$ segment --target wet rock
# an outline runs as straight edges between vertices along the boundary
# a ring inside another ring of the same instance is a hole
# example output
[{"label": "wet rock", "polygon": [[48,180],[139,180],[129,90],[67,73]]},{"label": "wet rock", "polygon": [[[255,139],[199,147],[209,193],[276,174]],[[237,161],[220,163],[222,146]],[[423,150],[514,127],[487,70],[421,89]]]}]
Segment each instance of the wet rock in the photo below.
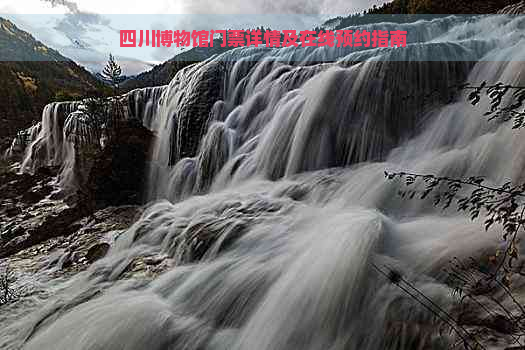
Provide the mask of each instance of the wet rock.
[{"label": "wet rock", "polygon": [[512,334],[516,330],[516,326],[509,318],[504,315],[500,314],[491,315],[485,317],[480,314],[480,309],[478,305],[471,304],[458,316],[458,324],[462,325],[473,326],[477,326],[487,328],[502,334]]},{"label": "wet rock", "polygon": [[26,202],[37,202],[46,197],[45,196],[45,195],[36,191],[31,190],[24,193],[21,198],[21,201]]},{"label": "wet rock", "polygon": [[[81,225],[77,222],[82,216],[82,212],[74,207],[69,207],[60,203],[55,203],[55,206],[51,207],[46,210],[37,210],[38,214],[33,218],[29,220],[25,220],[20,217],[15,218],[19,220],[8,230],[0,229],[0,259],[16,253],[21,250],[49,239],[56,237],[70,234],[80,229]],[[15,234],[21,237],[14,237]],[[5,243],[8,238],[9,242]]]},{"label": "wet rock", "polygon": [[86,188],[90,189],[92,198],[95,200],[97,208],[103,208],[109,206],[129,204],[142,204],[141,192],[144,187],[144,181],[147,177],[145,173],[149,145],[153,136],[150,131],[142,127],[132,127],[126,126],[119,131],[122,141],[117,144],[107,148],[104,151],[95,161],[89,175]]},{"label": "wet rock", "polygon": [[92,263],[102,258],[106,255],[110,248],[110,244],[104,242],[102,243],[98,243],[90,247],[87,252],[85,257],[88,263]]},{"label": "wet rock", "polygon": [[50,195],[54,189],[53,187],[47,184],[41,183],[37,184],[39,185],[34,186],[29,190],[23,193],[20,199],[22,202],[27,203],[36,203]]},{"label": "wet rock", "polygon": [[3,250],[6,251],[13,251],[17,249],[18,247],[27,245],[27,243],[30,239],[30,235],[27,233],[23,235],[21,235],[10,240],[4,245]]},{"label": "wet rock", "polygon": [[58,264],[62,257],[65,253],[64,250],[57,250],[50,254],[46,265],[47,268],[50,268]]},{"label": "wet rock", "polygon": [[70,251],[67,251],[61,256],[57,264],[58,269],[61,270],[68,268],[71,266],[72,266],[73,262],[72,255]]},{"label": "wet rock", "polygon": [[172,268],[175,264],[174,259],[169,258],[164,255],[152,255],[147,256],[141,256],[137,257],[132,261],[130,263],[125,270],[121,278],[127,279],[128,278],[134,278],[138,277],[147,279],[152,278]]},{"label": "wet rock", "polygon": [[499,314],[498,315],[490,316],[484,319],[483,323],[488,327],[500,333],[506,334],[510,334],[514,332],[516,327],[514,323],[510,319],[503,315]]},{"label": "wet rock", "polygon": [[[74,251],[71,255],[70,259],[74,262],[79,262],[82,258],[82,252],[80,251]],[[75,249],[78,248],[80,247],[75,247]]]},{"label": "wet rock", "polygon": [[18,215],[22,213],[22,209],[19,207],[13,204],[5,208],[4,212],[6,216],[11,217],[13,217]]},{"label": "wet rock", "polygon": [[50,177],[54,175],[54,171],[49,167],[41,167],[37,169],[36,174],[42,176],[46,177]]},{"label": "wet rock", "polygon": [[52,200],[59,200],[64,199],[66,195],[65,195],[63,191],[59,190],[55,190],[49,195],[49,199]]},{"label": "wet rock", "polygon": [[33,175],[25,173],[17,173],[15,168],[11,171],[0,174],[0,196],[3,200],[8,198],[15,199],[21,195],[29,191],[36,186],[45,187],[44,183],[46,183],[52,179],[52,177],[56,175],[56,169],[52,168],[44,168],[47,170],[41,170]]},{"label": "wet rock", "polygon": [[164,256],[152,256],[144,258],[144,262],[146,265],[150,265],[155,266],[160,264],[168,257]]}]

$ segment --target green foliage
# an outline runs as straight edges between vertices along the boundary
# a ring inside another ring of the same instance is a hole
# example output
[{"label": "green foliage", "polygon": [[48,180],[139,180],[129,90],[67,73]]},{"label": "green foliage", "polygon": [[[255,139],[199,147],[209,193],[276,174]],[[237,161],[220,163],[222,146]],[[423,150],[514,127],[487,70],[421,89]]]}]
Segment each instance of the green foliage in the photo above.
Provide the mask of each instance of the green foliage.
[{"label": "green foliage", "polygon": [[52,102],[56,102],[75,101],[80,100],[84,97],[83,96],[77,93],[72,93],[64,90],[60,90],[55,93],[55,94],[52,99]]},{"label": "green foliage", "polygon": [[59,54],[57,51],[47,47],[42,43],[34,38],[31,34],[21,30],[12,22],[4,18],[0,17],[0,61],[50,61],[61,61],[66,62],[71,60]]},{"label": "green foliage", "polygon": [[122,70],[120,66],[115,60],[114,56],[111,54],[109,54],[109,58],[107,63],[103,70],[102,75],[113,87],[115,89],[115,93],[118,93],[118,89],[120,84],[123,80],[122,74]]},{"label": "green foliage", "polygon": [[[40,120],[42,111],[45,105],[51,102],[69,100],[78,100],[84,97],[105,95],[103,83],[94,78],[91,74],[71,61],[52,61],[42,62],[28,61],[24,62],[16,61],[1,61],[0,66],[0,94],[2,101],[0,105],[0,138],[4,137],[9,140],[13,138],[19,130],[29,127],[32,123]],[[17,75],[17,73],[32,77],[39,88],[35,91],[28,91]]]}]

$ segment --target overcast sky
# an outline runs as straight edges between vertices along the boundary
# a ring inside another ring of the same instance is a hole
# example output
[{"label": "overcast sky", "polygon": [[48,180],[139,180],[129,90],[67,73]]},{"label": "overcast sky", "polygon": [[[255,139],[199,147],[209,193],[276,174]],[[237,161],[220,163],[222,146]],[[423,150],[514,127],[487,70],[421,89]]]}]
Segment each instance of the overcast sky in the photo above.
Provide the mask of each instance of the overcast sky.
[{"label": "overcast sky", "polygon": [[[336,15],[344,15],[365,9],[382,3],[387,0],[213,0],[146,0],[142,1],[106,0],[0,0],[0,15],[10,19],[21,28],[28,31],[45,44],[54,48],[93,71],[98,71],[106,59],[109,52],[113,52],[121,60],[127,74],[134,74],[147,69],[151,65],[168,59],[178,52],[176,48],[143,48],[139,49],[120,48],[118,30],[123,29],[183,29],[187,30],[200,29],[222,29],[263,25],[278,29],[306,29]],[[140,14],[140,16],[129,16],[129,14]]]}]

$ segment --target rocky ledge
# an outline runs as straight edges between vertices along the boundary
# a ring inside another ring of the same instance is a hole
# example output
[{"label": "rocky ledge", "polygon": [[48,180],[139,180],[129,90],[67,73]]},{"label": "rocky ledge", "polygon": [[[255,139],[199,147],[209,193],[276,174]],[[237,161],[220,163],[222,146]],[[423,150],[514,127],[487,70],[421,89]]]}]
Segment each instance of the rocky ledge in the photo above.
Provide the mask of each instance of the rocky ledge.
[{"label": "rocky ledge", "polygon": [[[104,257],[120,234],[130,227],[142,212],[142,207],[136,204],[130,205],[107,206],[91,212],[77,202],[75,196],[64,197],[56,185],[57,168],[41,168],[34,174],[17,173],[18,167],[14,166],[0,174],[0,244],[0,273],[4,273],[8,266],[17,276],[24,276],[28,278],[16,278],[12,288],[25,294],[34,292],[41,276],[45,275],[46,279],[66,277],[83,270],[98,259]],[[164,256],[140,256],[132,261],[121,277],[128,278],[138,275],[145,277],[152,277],[173,265],[171,259]]]}]

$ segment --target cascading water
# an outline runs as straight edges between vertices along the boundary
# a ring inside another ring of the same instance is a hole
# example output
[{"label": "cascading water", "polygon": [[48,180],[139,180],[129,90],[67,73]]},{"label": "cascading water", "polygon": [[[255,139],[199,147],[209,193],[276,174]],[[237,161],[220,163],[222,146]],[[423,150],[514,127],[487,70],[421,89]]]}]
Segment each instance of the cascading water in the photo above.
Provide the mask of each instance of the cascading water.
[{"label": "cascading water", "polygon": [[[499,243],[497,234],[450,212],[434,211],[431,201],[408,202],[396,197],[397,186],[384,181],[383,170],[409,169],[417,172],[461,176],[482,175],[497,185],[507,179],[524,180],[524,139],[506,123],[489,122],[480,116],[489,108],[485,101],[475,108],[461,98],[449,103],[441,96],[457,83],[502,82],[514,85],[525,85],[525,20],[520,17],[498,16],[465,21],[454,17],[404,25],[383,24],[412,32],[407,49],[375,49],[352,52],[339,49],[239,49],[180,71],[169,86],[152,93],[159,104],[146,123],[157,132],[148,191],[153,198],[169,198],[150,205],[140,220],[118,239],[108,256],[77,277],[56,300],[0,331],[0,346],[11,349],[127,349],[243,350],[444,349],[449,338],[439,336],[434,317],[373,269],[371,263],[393,267],[437,303],[449,304],[450,292],[439,271],[451,257],[468,257]],[[175,268],[152,280],[119,280],[131,261],[146,254],[175,259]],[[291,65],[298,61],[338,60],[334,63]],[[421,102],[419,97],[437,92],[440,97]]]},{"label": "cascading water", "polygon": [[[6,157],[14,157],[22,150],[24,154],[20,169],[25,172],[33,172],[43,166],[55,166],[61,168],[58,178],[58,183],[64,190],[73,190],[83,183],[78,177],[82,169],[82,164],[75,164],[80,161],[72,139],[91,134],[89,123],[82,120],[85,116],[84,101],[74,102],[57,102],[46,105],[42,114],[42,121],[21,132],[13,141],[11,146],[6,153]],[[125,120],[139,120],[145,128],[153,130],[157,127],[156,112],[157,107],[165,86],[133,90],[120,97],[123,103]],[[104,142],[104,140],[91,140],[95,142]]]},{"label": "cascading water", "polygon": [[[410,44],[405,50],[389,49],[356,50],[349,48],[326,47],[298,49],[292,47],[280,49],[250,48],[232,51],[198,65],[190,67],[178,73],[166,90],[158,111],[159,125],[157,142],[154,147],[155,166],[151,170],[149,198],[183,199],[192,194],[205,192],[223,165],[230,171],[243,163],[233,178],[246,179],[258,175],[273,179],[299,172],[346,165],[368,160],[384,159],[389,150],[401,141],[413,135],[425,109],[441,100],[436,95],[426,105],[408,97],[440,92],[441,99],[452,86],[464,81],[474,62],[484,55],[496,45],[489,40],[445,40],[449,28],[463,23],[459,18],[449,17],[444,19],[400,25],[386,23],[373,28],[408,30]],[[224,174],[219,186],[230,181],[231,174]],[[201,101],[217,101],[211,108]],[[338,103],[327,104],[326,99],[332,99]],[[197,150],[195,139],[202,139]],[[439,78],[431,76],[439,71]]]}]

